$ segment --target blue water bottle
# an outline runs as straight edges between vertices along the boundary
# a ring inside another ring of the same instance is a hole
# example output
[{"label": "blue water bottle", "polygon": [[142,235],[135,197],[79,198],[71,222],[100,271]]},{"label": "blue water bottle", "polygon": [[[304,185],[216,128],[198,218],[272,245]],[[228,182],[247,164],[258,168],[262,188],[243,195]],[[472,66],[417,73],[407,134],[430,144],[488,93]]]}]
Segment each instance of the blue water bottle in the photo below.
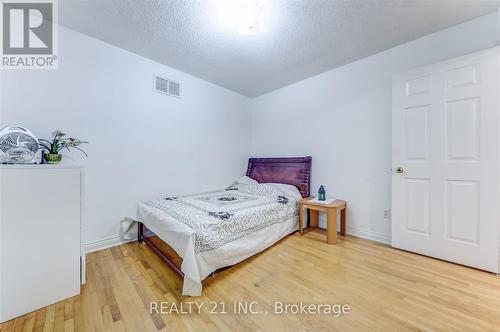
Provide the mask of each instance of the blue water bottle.
[{"label": "blue water bottle", "polygon": [[318,200],[321,201],[325,201],[326,199],[326,194],[325,189],[323,185],[321,185],[318,192]]}]

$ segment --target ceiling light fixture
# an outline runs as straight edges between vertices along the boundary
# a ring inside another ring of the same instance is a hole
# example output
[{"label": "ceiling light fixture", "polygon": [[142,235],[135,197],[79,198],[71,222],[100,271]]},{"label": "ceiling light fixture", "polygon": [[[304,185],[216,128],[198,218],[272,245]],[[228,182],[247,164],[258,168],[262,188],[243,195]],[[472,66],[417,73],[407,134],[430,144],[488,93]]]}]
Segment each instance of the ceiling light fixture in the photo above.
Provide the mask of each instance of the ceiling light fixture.
[{"label": "ceiling light fixture", "polygon": [[269,8],[267,0],[216,0],[216,14],[220,23],[232,29],[235,29],[240,35],[251,35],[264,32],[266,31],[265,24],[268,17],[268,10]]}]

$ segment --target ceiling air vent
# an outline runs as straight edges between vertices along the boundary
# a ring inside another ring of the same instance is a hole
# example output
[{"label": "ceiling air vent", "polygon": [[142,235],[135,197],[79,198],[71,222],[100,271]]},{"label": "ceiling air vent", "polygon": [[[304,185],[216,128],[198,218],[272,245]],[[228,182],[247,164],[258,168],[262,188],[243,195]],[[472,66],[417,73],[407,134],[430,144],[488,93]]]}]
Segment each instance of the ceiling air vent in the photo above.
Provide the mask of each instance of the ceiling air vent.
[{"label": "ceiling air vent", "polygon": [[153,89],[154,91],[176,97],[181,97],[181,87],[180,83],[172,81],[164,77],[161,77],[156,75],[154,76]]}]

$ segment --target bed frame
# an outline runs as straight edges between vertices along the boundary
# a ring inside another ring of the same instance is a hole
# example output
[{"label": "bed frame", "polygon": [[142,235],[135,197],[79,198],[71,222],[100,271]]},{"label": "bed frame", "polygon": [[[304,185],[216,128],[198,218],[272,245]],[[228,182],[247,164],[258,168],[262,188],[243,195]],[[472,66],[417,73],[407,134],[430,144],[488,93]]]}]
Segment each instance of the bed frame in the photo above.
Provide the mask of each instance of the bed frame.
[{"label": "bed frame", "polygon": [[[250,158],[248,164],[246,175],[260,183],[280,183],[293,185],[297,187],[303,197],[308,197],[310,194],[310,185],[311,165],[312,157],[306,157],[276,158]],[[167,244],[151,231],[142,223],[138,221],[138,243],[143,242],[165,262],[179,277],[183,278],[184,274],[181,270],[182,258]]]}]

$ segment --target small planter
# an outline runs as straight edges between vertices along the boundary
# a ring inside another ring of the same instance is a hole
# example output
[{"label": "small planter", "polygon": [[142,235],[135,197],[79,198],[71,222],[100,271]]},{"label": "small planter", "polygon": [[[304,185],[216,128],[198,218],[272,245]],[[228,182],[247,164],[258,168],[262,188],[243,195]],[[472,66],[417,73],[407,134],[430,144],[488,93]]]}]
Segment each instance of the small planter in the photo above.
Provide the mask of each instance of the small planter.
[{"label": "small planter", "polygon": [[45,154],[44,157],[48,164],[56,164],[62,161],[62,155],[60,154]]},{"label": "small planter", "polygon": [[88,155],[79,147],[80,145],[88,142],[73,138],[69,137],[66,137],[66,134],[59,130],[56,130],[52,135],[53,137],[51,141],[44,139],[39,139],[38,142],[42,149],[45,150],[44,157],[48,164],[56,164],[60,162],[62,158],[61,154],[59,152],[64,149],[70,150],[74,149],[78,150],[86,156]]}]

